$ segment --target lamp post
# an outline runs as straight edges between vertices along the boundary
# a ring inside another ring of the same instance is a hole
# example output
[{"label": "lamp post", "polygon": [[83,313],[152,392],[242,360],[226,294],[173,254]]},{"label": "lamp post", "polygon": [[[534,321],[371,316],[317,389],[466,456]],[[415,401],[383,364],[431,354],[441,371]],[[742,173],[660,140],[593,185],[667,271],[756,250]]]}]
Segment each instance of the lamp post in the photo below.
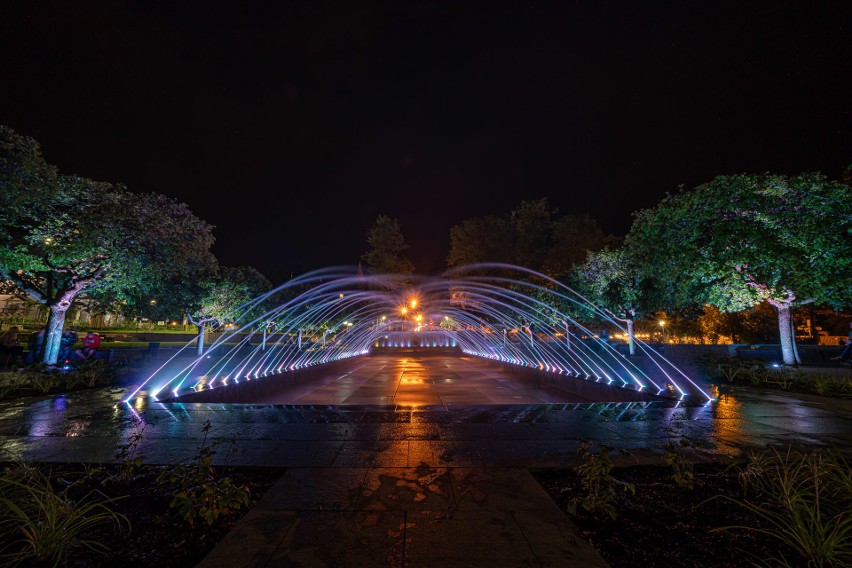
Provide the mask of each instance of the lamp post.
[{"label": "lamp post", "polygon": [[662,332],[662,338],[664,344],[666,341],[665,326],[667,322],[664,320],[659,320],[659,322],[658,322],[661,327]]}]

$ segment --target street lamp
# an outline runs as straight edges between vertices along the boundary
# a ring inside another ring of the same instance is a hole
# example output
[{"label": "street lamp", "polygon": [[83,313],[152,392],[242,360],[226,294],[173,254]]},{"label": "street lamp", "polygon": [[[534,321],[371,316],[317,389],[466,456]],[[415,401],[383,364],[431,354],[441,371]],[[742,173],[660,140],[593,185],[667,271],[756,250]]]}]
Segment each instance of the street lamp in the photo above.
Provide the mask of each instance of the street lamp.
[{"label": "street lamp", "polygon": [[667,322],[664,320],[659,320],[659,325],[661,326],[662,332],[663,343],[665,343],[666,339],[665,332],[665,326]]}]

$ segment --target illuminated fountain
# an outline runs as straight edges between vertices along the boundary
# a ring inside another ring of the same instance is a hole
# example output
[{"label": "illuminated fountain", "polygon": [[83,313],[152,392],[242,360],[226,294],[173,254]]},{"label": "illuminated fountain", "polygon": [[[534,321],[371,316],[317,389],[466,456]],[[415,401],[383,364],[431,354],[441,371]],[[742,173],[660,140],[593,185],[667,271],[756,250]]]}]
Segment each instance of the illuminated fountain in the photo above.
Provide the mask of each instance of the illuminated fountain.
[{"label": "illuminated fountain", "polygon": [[492,264],[462,267],[435,279],[392,275],[362,276],[343,268],[321,270],[298,277],[240,307],[230,316],[226,331],[213,341],[202,356],[194,356],[194,340],[176,353],[126,399],[146,396],[159,400],[175,399],[185,394],[266,378],[383,349],[455,349],[467,354],[565,376],[565,381],[584,380],[671,398],[695,397],[703,401],[712,397],[665,358],[637,339],[638,358],[628,357],[580,322],[594,319],[621,328],[611,316],[569,288],[541,274],[513,266]]}]

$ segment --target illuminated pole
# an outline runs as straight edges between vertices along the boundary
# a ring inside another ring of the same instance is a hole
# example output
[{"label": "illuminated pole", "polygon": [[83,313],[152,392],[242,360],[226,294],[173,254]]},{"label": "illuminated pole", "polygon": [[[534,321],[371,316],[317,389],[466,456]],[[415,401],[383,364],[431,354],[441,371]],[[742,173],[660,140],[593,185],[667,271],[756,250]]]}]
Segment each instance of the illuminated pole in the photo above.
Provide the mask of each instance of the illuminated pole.
[{"label": "illuminated pole", "polygon": [[297,346],[298,344],[298,349],[301,350],[302,346],[302,331],[300,328],[298,331],[298,341]]},{"label": "illuminated pole", "polygon": [[267,328],[266,325],[263,329],[262,339],[261,350],[264,351],[266,350]]}]

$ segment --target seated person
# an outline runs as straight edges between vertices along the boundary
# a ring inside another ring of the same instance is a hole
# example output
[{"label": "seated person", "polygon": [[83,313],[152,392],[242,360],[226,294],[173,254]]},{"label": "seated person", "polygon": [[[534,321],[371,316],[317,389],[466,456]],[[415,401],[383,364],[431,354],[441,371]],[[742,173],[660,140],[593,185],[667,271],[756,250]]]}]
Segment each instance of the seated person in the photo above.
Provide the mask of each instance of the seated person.
[{"label": "seated person", "polygon": [[38,332],[31,334],[29,342],[30,346],[30,352],[27,361],[28,364],[39,362],[43,354],[46,335],[46,328],[42,327]]},{"label": "seated person", "polygon": [[64,330],[60,339],[60,345],[58,361],[61,363],[67,362],[70,358],[74,346],[77,340],[77,334],[75,330]]},{"label": "seated person", "polygon": [[845,345],[839,356],[831,358],[831,360],[838,360],[842,362],[845,362],[852,359],[852,322],[849,323],[850,330],[846,338],[841,340],[841,344]]},{"label": "seated person", "polygon": [[83,346],[75,352],[80,359],[84,361],[94,358],[95,353],[100,344],[100,336],[90,331],[89,331],[83,341]]},{"label": "seated person", "polygon": [[19,344],[19,339],[18,335],[19,331],[18,327],[13,326],[0,336],[0,353],[5,353],[17,359],[21,359],[25,348]]}]

